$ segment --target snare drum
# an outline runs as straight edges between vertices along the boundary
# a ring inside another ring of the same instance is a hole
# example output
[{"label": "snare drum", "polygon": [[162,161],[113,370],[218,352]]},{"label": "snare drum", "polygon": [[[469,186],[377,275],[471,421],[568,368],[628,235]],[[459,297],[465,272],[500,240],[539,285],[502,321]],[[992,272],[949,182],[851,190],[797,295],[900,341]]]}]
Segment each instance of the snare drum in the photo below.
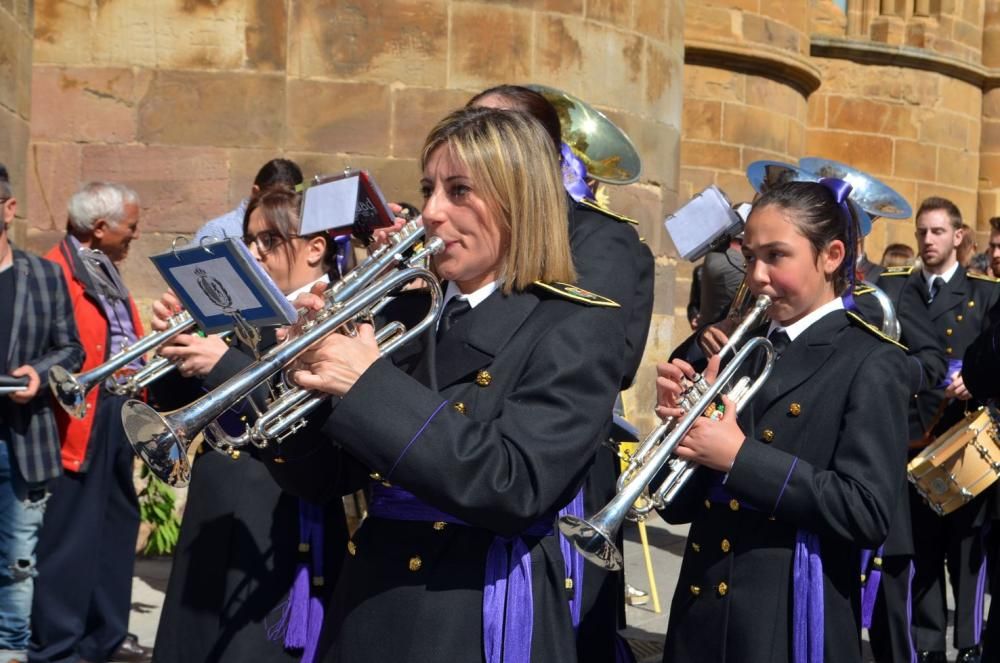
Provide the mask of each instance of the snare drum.
[{"label": "snare drum", "polygon": [[938,515],[946,515],[968,503],[996,481],[1000,474],[1000,443],[997,438],[997,431],[988,409],[982,408],[966,414],[965,418],[940,436],[909,463],[907,467],[908,478],[922,497]]}]

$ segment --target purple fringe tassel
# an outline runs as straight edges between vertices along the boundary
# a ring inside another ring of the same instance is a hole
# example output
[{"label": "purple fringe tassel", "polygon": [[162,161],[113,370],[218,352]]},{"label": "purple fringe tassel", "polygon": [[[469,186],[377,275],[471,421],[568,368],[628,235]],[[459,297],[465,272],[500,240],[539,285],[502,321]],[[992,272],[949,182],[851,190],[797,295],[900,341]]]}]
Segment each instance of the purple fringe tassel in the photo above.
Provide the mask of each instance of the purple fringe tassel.
[{"label": "purple fringe tassel", "polygon": [[287,649],[303,649],[301,663],[313,663],[315,657],[324,615],[324,607],[320,598],[312,595],[310,579],[323,577],[323,547],[324,531],[322,507],[299,500],[300,542],[308,546],[309,558],[298,565],[292,587],[280,620],[276,625],[268,630],[268,639],[277,640],[283,638],[283,646]]},{"label": "purple fringe tassel", "polygon": [[824,581],[819,539],[816,534],[799,530],[796,539],[793,579],[794,590],[793,613],[793,663],[823,663],[824,627]]}]

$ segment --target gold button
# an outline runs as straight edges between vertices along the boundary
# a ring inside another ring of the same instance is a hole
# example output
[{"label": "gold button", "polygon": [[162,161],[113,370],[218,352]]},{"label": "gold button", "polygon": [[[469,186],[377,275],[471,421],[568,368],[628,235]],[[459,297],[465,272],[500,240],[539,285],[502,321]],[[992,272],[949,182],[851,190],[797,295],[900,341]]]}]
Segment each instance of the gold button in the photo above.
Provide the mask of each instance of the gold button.
[{"label": "gold button", "polygon": [[962,314],[958,314],[957,316],[956,314],[956,320],[960,322],[961,321],[963,320],[963,316]]},{"label": "gold button", "polygon": [[762,433],[762,438],[764,442],[769,443],[773,441],[775,435],[773,430],[769,429],[765,429]]},{"label": "gold button", "polygon": [[467,409],[465,404],[462,402],[457,402],[453,404],[453,409],[459,413],[465,415]]},{"label": "gold button", "polygon": [[349,540],[347,543],[347,548],[348,552],[351,556],[355,556],[357,551],[356,544],[352,541]]},{"label": "gold button", "polygon": [[876,569],[881,569],[883,565],[883,561],[881,557],[874,557],[873,562],[873,567]]},{"label": "gold button", "polygon": [[387,488],[391,488],[392,486],[393,485],[389,482],[387,481],[383,481],[382,480],[381,485]]},{"label": "gold button", "polygon": [[229,455],[230,456],[232,460],[237,460],[240,456],[240,451],[235,449],[231,449],[233,450],[230,450]]},{"label": "gold button", "polygon": [[701,547],[700,544],[694,543],[692,541],[691,546],[692,550],[697,553],[701,551]]},{"label": "gold button", "polygon": [[801,404],[792,402],[789,407],[789,413],[793,416],[799,416],[801,413]]},{"label": "gold button", "polygon": [[275,457],[274,456],[273,462],[277,464],[283,464],[285,461],[285,459],[279,456]]},{"label": "gold button", "polygon": [[728,553],[731,549],[731,545],[728,539],[723,539],[720,544],[720,548],[724,553]]},{"label": "gold button", "polygon": [[485,387],[489,385],[492,381],[492,377],[490,373],[484,369],[478,372],[475,379],[476,384],[481,387]]},{"label": "gold button", "polygon": [[726,596],[728,592],[728,586],[725,582],[721,582],[717,587],[717,592],[719,596]]},{"label": "gold button", "polygon": [[312,585],[316,587],[320,587],[324,586],[325,582],[325,578],[322,576],[314,576],[312,579]]},{"label": "gold button", "polygon": [[377,481],[381,481],[381,475],[377,472],[373,472],[369,474],[370,479]]},{"label": "gold button", "polygon": [[707,498],[704,502],[704,505],[706,509],[710,509],[711,507],[711,503]]},{"label": "gold button", "polygon": [[945,332],[947,336],[951,336],[953,333],[953,329],[949,328],[945,330]]},{"label": "gold button", "polygon": [[442,521],[435,521],[432,526],[434,530],[439,531],[444,530],[446,526],[446,522]]},{"label": "gold button", "polygon": [[[308,553],[310,550],[310,544],[306,542],[300,542],[298,546],[298,553]],[[350,548],[350,541],[349,546]]]},{"label": "gold button", "polygon": [[690,585],[689,589],[692,595],[696,596],[700,596],[701,589],[699,586],[695,585]]},{"label": "gold button", "polygon": [[969,309],[970,308],[974,308],[975,304],[975,302],[970,300],[967,305]]},{"label": "gold button", "polygon": [[572,590],[574,586],[573,579],[568,577],[566,578],[565,579],[565,589],[568,590]]},{"label": "gold button", "polygon": [[951,347],[947,347],[945,351],[947,352],[945,353],[949,355],[953,354],[953,350]]},{"label": "gold button", "polygon": [[410,571],[415,572],[420,570],[422,566],[422,559],[418,556],[414,556],[410,558],[408,563],[408,567]]},{"label": "gold button", "polygon": [[735,499],[731,499],[729,503],[729,508],[733,511],[738,511],[740,507],[740,505],[739,501]]}]

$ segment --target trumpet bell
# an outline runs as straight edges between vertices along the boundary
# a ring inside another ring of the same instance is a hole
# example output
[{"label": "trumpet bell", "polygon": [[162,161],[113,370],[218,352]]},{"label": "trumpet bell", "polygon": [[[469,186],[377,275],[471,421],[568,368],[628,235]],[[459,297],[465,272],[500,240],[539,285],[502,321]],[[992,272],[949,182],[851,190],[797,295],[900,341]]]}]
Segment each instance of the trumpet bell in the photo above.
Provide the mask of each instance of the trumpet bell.
[{"label": "trumpet bell", "polygon": [[129,399],[122,408],[122,421],[127,436],[135,451],[157,477],[169,485],[178,487],[187,485],[190,479],[191,468],[187,455],[187,447],[180,441],[184,437],[182,431],[176,430],[167,418],[145,403]]},{"label": "trumpet bell", "polygon": [[616,544],[608,533],[593,525],[586,520],[573,516],[567,515],[560,518],[558,525],[561,532],[588,561],[610,571],[616,571],[621,569],[623,565],[623,557]]},{"label": "trumpet bell", "polygon": [[881,217],[893,219],[904,219],[912,216],[912,207],[899,193],[869,174],[836,161],[817,157],[807,157],[799,160],[799,167],[822,178],[832,177],[845,181],[852,185],[851,199],[873,218]]},{"label": "trumpet bell", "polygon": [[58,365],[53,365],[49,371],[49,384],[52,394],[66,412],[77,419],[83,419],[88,409],[88,405],[86,401],[86,390],[73,373]]},{"label": "trumpet bell", "polygon": [[555,108],[560,120],[562,138],[585,165],[589,177],[608,184],[621,185],[633,183],[639,179],[641,171],[641,159],[631,139],[605,115],[580,99],[561,90],[537,84],[525,86],[544,96]]}]

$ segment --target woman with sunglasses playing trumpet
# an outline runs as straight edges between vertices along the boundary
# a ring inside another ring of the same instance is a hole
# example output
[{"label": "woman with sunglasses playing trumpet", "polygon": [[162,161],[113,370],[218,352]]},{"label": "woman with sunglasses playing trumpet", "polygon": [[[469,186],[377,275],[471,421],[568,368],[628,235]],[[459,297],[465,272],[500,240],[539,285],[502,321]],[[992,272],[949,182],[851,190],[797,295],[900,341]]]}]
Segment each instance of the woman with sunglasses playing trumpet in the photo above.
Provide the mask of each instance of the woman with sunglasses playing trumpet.
[{"label": "woman with sunglasses playing trumpet", "polygon": [[[306,511],[324,524],[326,546],[322,574],[334,579],[347,537],[343,508],[338,501],[321,512],[282,491],[253,452],[229,455],[213,452],[203,443],[194,461],[188,499],[157,635],[157,660],[163,663],[197,661],[298,661],[303,643],[269,637],[268,625],[281,621],[282,607],[300,569],[300,516]],[[335,272],[337,255],[333,240],[322,233],[298,236],[301,195],[284,188],[273,188],[251,198],[244,219],[244,239],[253,255],[283,293],[292,297]],[[253,350],[237,343],[231,346],[218,337],[183,334],[161,349],[161,354],[177,362],[180,375],[162,379],[154,385],[154,394],[162,407],[176,408],[212,389],[255,360]],[[169,291],[154,306],[153,329],[166,328],[169,316],[180,308],[177,300]],[[257,350],[262,352],[275,343],[274,329],[264,329]]]},{"label": "woman with sunglasses playing trumpet", "polygon": [[[620,344],[608,342],[608,331],[616,329],[611,301],[569,285],[574,278],[565,218],[567,213],[553,144],[536,121],[520,112],[465,108],[445,118],[431,132],[422,151],[423,220],[429,236],[443,239],[446,248],[432,260],[435,271],[445,282],[445,305],[437,331],[381,359],[370,326],[361,324],[357,336],[330,335],[304,354],[291,374],[298,384],[340,397],[327,424],[329,436],[280,445],[282,463],[271,466],[286,488],[317,498],[337,499],[346,487],[335,482],[348,453],[372,480],[369,516],[350,543],[324,628],[321,660],[354,663],[373,661],[572,661],[576,656],[569,600],[570,578],[553,528],[555,514],[577,493],[607,421],[620,381]],[[408,291],[390,304],[387,317],[403,319],[410,308],[424,315],[426,294]],[[319,298],[302,297],[297,303],[318,309]]]}]

